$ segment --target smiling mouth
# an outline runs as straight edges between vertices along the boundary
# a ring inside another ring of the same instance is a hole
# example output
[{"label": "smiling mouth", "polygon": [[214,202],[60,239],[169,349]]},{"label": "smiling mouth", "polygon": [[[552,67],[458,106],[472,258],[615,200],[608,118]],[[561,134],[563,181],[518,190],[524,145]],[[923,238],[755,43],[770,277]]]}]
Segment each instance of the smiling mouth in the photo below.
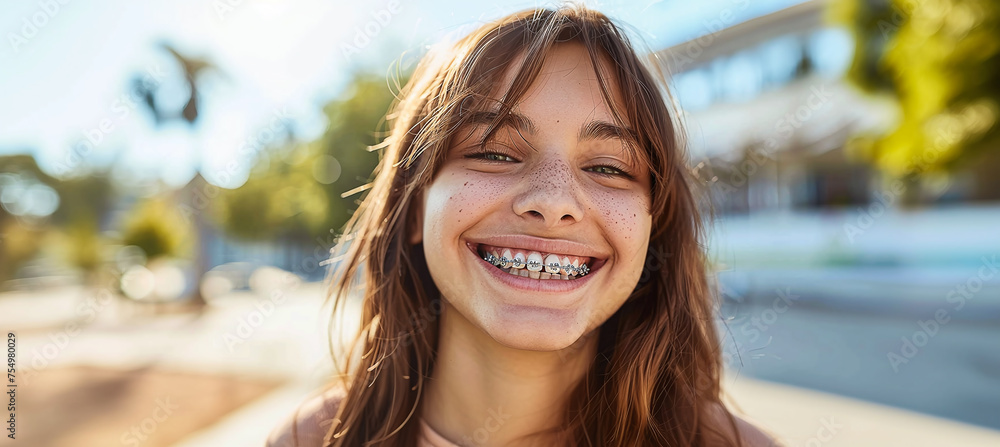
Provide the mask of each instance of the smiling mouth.
[{"label": "smiling mouth", "polygon": [[561,280],[572,281],[590,273],[594,264],[594,258],[559,254],[491,246],[480,243],[476,248],[477,254],[485,261],[501,271],[515,276],[543,280]]}]

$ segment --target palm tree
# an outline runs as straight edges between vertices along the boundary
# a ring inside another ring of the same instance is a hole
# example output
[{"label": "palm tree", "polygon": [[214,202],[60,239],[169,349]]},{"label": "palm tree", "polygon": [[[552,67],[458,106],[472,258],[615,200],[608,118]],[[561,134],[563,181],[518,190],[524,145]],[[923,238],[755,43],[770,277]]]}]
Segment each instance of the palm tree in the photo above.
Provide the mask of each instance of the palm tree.
[{"label": "palm tree", "polygon": [[[159,46],[171,55],[182,68],[184,79],[189,88],[188,99],[181,110],[164,110],[161,105],[156,103],[156,95],[159,85],[149,85],[141,81],[141,77],[137,76],[133,82],[136,89],[140,91],[144,99],[145,104],[152,114],[157,125],[174,120],[180,120],[192,125],[199,119],[199,105],[201,100],[200,85],[204,74],[210,70],[218,70],[214,64],[206,59],[183,54],[168,43],[160,43]],[[193,303],[200,305],[206,304],[198,286],[203,275],[208,271],[207,258],[204,242],[208,233],[207,229],[209,225],[202,211],[193,214],[194,220],[192,224],[198,237],[193,255],[194,259],[196,284],[191,298]],[[203,181],[199,175],[193,182]]]}]

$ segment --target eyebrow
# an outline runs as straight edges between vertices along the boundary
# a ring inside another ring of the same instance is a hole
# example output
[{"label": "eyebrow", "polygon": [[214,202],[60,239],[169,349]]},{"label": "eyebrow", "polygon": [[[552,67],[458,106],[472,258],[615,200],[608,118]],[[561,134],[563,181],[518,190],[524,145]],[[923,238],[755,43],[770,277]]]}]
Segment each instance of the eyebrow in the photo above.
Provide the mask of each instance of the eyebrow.
[{"label": "eyebrow", "polygon": [[[587,123],[581,127],[577,139],[581,141],[590,140],[602,140],[619,139],[630,142],[634,142],[638,140],[636,132],[632,129],[601,120],[595,120]],[[511,111],[501,122],[501,126],[505,125],[513,127],[516,131],[532,134],[538,133],[538,128],[532,120],[522,114]],[[499,119],[499,112],[493,111],[472,111],[466,124],[477,125],[491,125]]]}]

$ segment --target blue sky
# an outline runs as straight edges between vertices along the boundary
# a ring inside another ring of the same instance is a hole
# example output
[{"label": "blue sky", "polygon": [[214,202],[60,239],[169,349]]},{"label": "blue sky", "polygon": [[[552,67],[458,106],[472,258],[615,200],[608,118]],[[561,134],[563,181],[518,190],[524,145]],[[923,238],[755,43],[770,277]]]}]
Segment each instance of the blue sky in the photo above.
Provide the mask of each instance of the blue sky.
[{"label": "blue sky", "polygon": [[[340,92],[352,67],[367,66],[381,71],[403,50],[418,55],[425,47],[451,35],[461,34],[479,23],[516,10],[554,2],[497,0],[491,2],[398,0],[398,13],[387,13],[390,1],[268,0],[186,0],[129,2],[120,0],[17,0],[0,6],[0,124],[0,154],[33,152],[44,170],[55,174],[61,166],[78,167],[119,163],[126,176],[134,178],[160,178],[173,185],[185,184],[200,167],[210,182],[238,187],[253,161],[239,148],[275,119],[288,120],[300,137],[316,137],[326,128],[320,106]],[[582,2],[632,26],[655,50],[711,32],[707,24],[729,8],[738,22],[795,4],[798,0],[594,1]],[[161,86],[167,92],[184,93],[173,60],[157,44],[166,41],[191,56],[205,56],[219,67],[207,80],[201,117],[195,128],[177,122],[158,128],[144,108],[131,106],[123,97],[136,74],[165,72]],[[345,46],[379,15],[388,22],[357,53],[345,51]],[[89,135],[100,140],[81,161],[70,157],[70,150]],[[228,165],[237,169],[229,180],[213,174]]]}]

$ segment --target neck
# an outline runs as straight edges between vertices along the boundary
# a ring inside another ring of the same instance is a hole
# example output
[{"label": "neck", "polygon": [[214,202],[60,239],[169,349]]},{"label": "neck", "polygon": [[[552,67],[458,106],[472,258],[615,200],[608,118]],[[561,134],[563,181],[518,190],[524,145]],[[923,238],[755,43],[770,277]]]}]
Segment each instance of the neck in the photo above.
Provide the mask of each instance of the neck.
[{"label": "neck", "polygon": [[422,406],[422,418],[442,436],[457,444],[483,446],[528,445],[523,442],[530,438],[530,445],[553,445],[550,440],[527,436],[560,427],[570,394],[585,376],[596,354],[597,342],[596,332],[580,339],[577,343],[560,351],[546,352],[519,350],[500,345],[447,304],[441,316],[438,346],[433,374],[427,383],[426,398]]}]

